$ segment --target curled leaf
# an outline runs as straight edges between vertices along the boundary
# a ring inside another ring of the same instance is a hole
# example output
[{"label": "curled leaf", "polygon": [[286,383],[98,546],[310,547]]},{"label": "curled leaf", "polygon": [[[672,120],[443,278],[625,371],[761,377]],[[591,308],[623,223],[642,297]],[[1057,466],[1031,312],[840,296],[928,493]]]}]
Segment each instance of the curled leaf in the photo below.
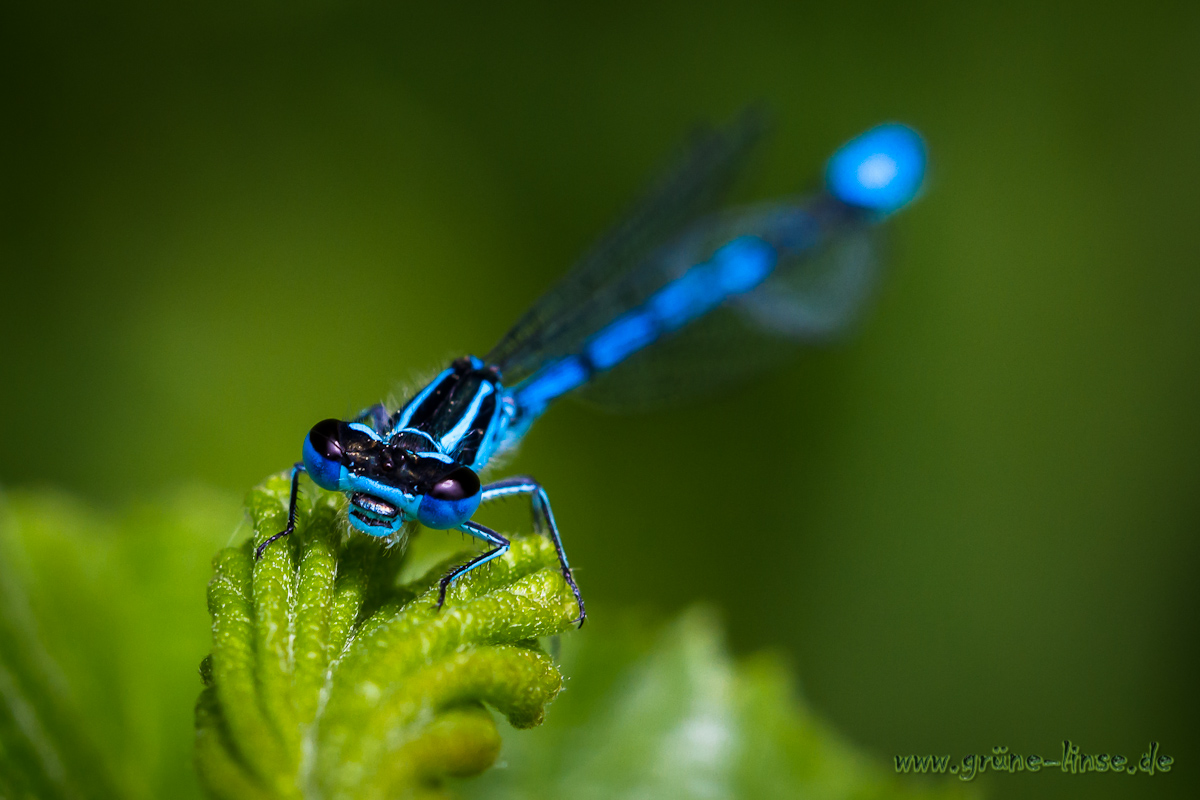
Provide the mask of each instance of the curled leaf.
[{"label": "curled leaf", "polygon": [[441,610],[435,607],[438,578],[466,557],[460,552],[405,582],[405,549],[345,531],[342,496],[324,491],[300,497],[296,533],[269,546],[256,563],[252,548],[285,527],[288,481],[275,477],[251,492],[247,502],[255,536],[216,555],[209,593],[214,646],[203,670],[207,684],[196,707],[198,772],[210,795],[223,798],[389,798],[435,791],[444,777],[478,774],[494,762],[500,746],[499,735],[483,703],[503,713],[514,727],[536,726],[563,683],[557,668],[536,639],[566,631],[579,613],[572,594],[562,578],[551,542],[538,535],[515,539],[509,553],[455,581]]}]

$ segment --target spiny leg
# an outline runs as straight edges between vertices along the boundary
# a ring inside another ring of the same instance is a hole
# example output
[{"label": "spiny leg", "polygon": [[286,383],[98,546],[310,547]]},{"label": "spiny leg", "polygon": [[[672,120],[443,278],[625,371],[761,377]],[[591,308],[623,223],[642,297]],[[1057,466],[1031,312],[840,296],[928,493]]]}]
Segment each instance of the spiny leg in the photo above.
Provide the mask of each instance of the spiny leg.
[{"label": "spiny leg", "polygon": [[464,564],[455,568],[440,579],[437,608],[441,608],[444,603],[446,594],[449,586],[454,580],[473,569],[495,558],[501,556],[509,550],[510,544],[509,540],[493,530],[474,522],[468,521],[459,526],[461,530],[496,546],[495,548],[476,557]]},{"label": "spiny leg", "polygon": [[487,485],[482,488],[481,502],[517,495],[530,495],[534,528],[537,533],[548,532],[555,548],[564,578],[573,592],[579,607],[580,615],[576,621],[581,628],[587,617],[581,594],[573,578],[546,492],[540,483],[528,476],[513,476]]},{"label": "spiny leg", "polygon": [[290,496],[287,526],[284,530],[270,537],[255,549],[255,561],[260,559],[265,548],[275,540],[294,533],[297,504],[299,473],[306,471],[302,462],[297,462],[292,467]]}]

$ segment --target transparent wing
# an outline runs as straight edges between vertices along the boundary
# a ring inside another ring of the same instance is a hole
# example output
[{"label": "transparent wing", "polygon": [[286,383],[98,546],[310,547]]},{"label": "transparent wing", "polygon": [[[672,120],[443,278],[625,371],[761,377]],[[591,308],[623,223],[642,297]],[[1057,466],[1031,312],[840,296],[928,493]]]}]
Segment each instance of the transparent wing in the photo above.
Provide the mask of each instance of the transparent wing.
[{"label": "transparent wing", "polygon": [[751,152],[766,130],[765,114],[759,109],[748,109],[727,127],[697,133],[691,144],[614,229],[602,239],[559,283],[543,295],[487,355],[486,362],[500,366],[508,385],[515,385],[551,360],[576,352],[586,339],[624,311],[639,305],[653,292],[682,273],[678,261],[661,255],[688,227],[719,205],[747,162]]},{"label": "transparent wing", "polygon": [[488,358],[502,368],[526,426],[556,398],[576,389],[594,398],[635,398],[634,406],[652,404],[724,383],[777,361],[796,342],[832,338],[854,322],[877,281],[878,264],[870,241],[871,227],[910,202],[920,190],[924,172],[924,145],[917,131],[894,122],[878,126],[845,143],[826,163],[826,190],[811,197],[706,215],[727,189],[761,130],[761,118],[751,113],[725,129],[702,137],[627,219],[525,316]]},{"label": "transparent wing", "polygon": [[795,341],[829,340],[842,334],[857,322],[877,286],[881,269],[879,254],[880,230],[859,219],[848,219],[839,224],[809,250],[785,256],[770,279],[755,291],[731,300],[732,306],[760,331]]},{"label": "transparent wing", "polygon": [[719,390],[789,359],[802,343],[834,340],[856,324],[879,281],[878,230],[859,217],[838,214],[839,206],[823,196],[810,200],[732,211],[700,223],[664,258],[682,265],[705,259],[722,244],[745,234],[776,241],[792,241],[795,246],[781,249],[782,256],[771,277],[751,293],[730,298],[720,307],[592,380],[576,393],[586,402],[613,410],[630,411],[659,407],[690,397]]}]

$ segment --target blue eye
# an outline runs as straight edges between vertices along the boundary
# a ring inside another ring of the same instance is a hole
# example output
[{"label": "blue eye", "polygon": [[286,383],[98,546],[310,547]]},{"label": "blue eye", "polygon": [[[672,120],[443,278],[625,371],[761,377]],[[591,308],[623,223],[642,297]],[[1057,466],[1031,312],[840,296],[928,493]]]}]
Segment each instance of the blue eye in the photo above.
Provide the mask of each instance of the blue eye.
[{"label": "blue eye", "polygon": [[905,125],[893,123],[875,127],[847,143],[832,156],[827,164],[826,179],[829,191],[845,203],[885,213],[891,213],[904,206],[915,197],[923,181],[926,157],[924,143],[919,134]]},{"label": "blue eye", "polygon": [[326,419],[314,425],[305,438],[303,448],[303,461],[306,469],[313,481],[326,490],[339,490],[344,452],[340,437],[342,423],[335,419]]},{"label": "blue eye", "polygon": [[469,519],[478,507],[481,499],[480,484],[478,477],[472,470],[466,467],[458,467],[443,478],[423,497],[418,509],[418,520],[429,529],[446,529],[458,526]]}]

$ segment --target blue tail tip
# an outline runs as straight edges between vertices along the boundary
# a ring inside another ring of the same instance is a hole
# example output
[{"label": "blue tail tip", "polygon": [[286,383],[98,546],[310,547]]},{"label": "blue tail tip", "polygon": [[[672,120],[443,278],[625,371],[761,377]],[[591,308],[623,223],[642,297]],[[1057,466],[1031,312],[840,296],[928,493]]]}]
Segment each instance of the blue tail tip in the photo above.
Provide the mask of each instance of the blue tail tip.
[{"label": "blue tail tip", "polygon": [[829,159],[826,171],[826,181],[829,192],[845,203],[885,214],[896,211],[914,199],[921,187],[925,173],[926,155],[924,141],[914,129],[899,123],[889,123],[872,128],[844,145]]}]

